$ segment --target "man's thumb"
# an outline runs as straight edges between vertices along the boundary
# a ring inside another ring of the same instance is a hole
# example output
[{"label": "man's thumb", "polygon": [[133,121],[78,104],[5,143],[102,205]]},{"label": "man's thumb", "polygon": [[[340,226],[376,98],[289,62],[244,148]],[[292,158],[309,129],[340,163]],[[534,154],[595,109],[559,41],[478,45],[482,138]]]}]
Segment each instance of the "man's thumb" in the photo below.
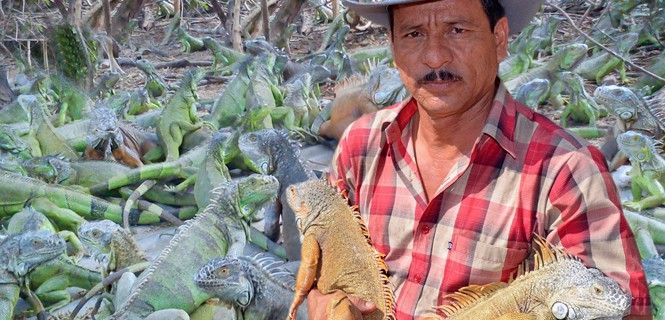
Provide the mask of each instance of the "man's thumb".
[{"label": "man's thumb", "polygon": [[377,308],[375,304],[374,303],[355,296],[348,296],[349,299],[352,304],[363,314],[367,314],[372,312],[376,310]]}]

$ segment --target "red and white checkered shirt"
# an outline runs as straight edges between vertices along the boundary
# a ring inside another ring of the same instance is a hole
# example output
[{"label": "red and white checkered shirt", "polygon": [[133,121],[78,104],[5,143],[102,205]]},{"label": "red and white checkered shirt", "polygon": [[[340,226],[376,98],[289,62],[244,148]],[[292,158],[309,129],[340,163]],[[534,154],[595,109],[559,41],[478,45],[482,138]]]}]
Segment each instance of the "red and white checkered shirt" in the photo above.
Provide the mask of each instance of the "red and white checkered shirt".
[{"label": "red and white checkered shirt", "polygon": [[464,158],[455,165],[431,201],[427,204],[415,161],[411,130],[413,116],[418,111],[416,102],[412,99],[360,118],[347,129],[336,150],[329,178],[349,194],[349,200],[358,205],[361,214],[367,224],[373,244],[385,257],[391,281],[396,291],[396,314],[398,319],[412,319],[432,312],[432,307],[444,303],[444,296],[470,284],[483,284],[507,280],[529,253],[531,240],[534,232],[581,258],[585,265],[597,267],[632,292],[632,314],[650,315],[648,290],[633,235],[623,215],[617,192],[602,155],[598,150],[512,98],[504,86],[500,85],[482,133],[473,148],[470,158]]}]

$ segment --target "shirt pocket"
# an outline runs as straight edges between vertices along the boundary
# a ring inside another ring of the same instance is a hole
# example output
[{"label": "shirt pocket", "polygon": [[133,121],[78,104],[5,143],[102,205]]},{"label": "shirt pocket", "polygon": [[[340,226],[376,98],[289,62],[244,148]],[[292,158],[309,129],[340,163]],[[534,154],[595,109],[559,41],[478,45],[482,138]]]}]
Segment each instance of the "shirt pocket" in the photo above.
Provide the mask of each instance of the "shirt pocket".
[{"label": "shirt pocket", "polygon": [[467,274],[469,283],[486,283],[498,281],[507,281],[511,273],[527,258],[529,251],[529,243],[525,242],[513,242],[510,246],[500,245],[477,239],[461,232],[454,235],[449,255],[451,260],[461,267],[459,271]]}]

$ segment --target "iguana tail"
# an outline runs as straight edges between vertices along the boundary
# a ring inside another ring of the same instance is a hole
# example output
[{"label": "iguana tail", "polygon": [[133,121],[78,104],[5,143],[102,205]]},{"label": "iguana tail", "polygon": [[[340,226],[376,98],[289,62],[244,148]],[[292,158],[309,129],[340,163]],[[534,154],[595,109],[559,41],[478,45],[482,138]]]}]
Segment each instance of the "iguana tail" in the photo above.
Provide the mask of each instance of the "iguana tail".
[{"label": "iguana tail", "polygon": [[129,230],[129,216],[130,210],[141,196],[142,196],[154,186],[158,182],[155,180],[146,180],[137,188],[134,191],[127,200],[123,209],[123,224],[124,228]]},{"label": "iguana tail", "polygon": [[109,191],[132,184],[138,183],[142,181],[151,179],[156,180],[174,177],[182,177],[183,173],[182,166],[179,162],[170,162],[145,165],[141,167],[133,169],[126,174],[116,176],[103,183],[92,186],[89,190],[90,193],[96,195],[102,194]]}]

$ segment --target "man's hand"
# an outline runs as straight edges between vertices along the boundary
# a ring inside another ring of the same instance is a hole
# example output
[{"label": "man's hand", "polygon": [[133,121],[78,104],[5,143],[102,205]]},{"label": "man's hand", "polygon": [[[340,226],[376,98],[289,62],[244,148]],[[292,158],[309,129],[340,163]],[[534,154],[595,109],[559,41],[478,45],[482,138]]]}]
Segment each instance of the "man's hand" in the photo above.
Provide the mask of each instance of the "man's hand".
[{"label": "man's hand", "polygon": [[308,308],[308,319],[313,320],[324,320],[328,319],[328,314],[329,310],[334,310],[339,312],[339,315],[346,314],[345,320],[363,320],[361,315],[370,313],[376,310],[376,306],[371,302],[359,298],[354,296],[347,296],[343,291],[336,291],[330,294],[325,295],[316,289],[312,289],[309,293],[307,298]]}]

